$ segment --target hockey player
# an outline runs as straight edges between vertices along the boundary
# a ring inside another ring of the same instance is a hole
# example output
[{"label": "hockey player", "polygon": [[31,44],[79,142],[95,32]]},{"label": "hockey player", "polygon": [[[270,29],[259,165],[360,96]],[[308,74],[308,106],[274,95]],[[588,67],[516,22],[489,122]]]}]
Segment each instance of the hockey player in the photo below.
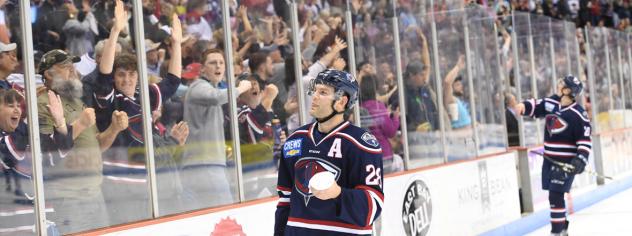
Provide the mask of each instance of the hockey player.
[{"label": "hockey player", "polygon": [[[283,147],[278,176],[277,190],[280,197],[275,216],[275,235],[371,235],[373,222],[380,215],[384,198],[382,190],[382,151],[378,141],[368,132],[351,124],[344,119],[344,113],[350,111],[358,98],[358,84],[349,73],[336,70],[327,70],[322,72],[310,83],[309,92],[313,99],[310,113],[316,121],[298,129],[288,137]],[[323,170],[333,174],[336,180],[331,187],[320,191],[309,187],[310,178]]]},{"label": "hockey player", "polygon": [[[513,105],[515,113],[532,117],[545,118],[544,155],[549,158],[544,159],[542,170],[542,188],[549,191],[549,195],[552,235],[567,235],[568,223],[566,216],[566,210],[564,194],[570,190],[575,175],[583,172],[591,152],[591,124],[583,107],[576,103],[576,99],[582,92],[583,86],[580,80],[572,75],[568,75],[559,81],[557,94],[546,98],[537,100],[531,99]],[[574,167],[569,169],[562,168],[548,159],[563,163],[568,163]]]}]

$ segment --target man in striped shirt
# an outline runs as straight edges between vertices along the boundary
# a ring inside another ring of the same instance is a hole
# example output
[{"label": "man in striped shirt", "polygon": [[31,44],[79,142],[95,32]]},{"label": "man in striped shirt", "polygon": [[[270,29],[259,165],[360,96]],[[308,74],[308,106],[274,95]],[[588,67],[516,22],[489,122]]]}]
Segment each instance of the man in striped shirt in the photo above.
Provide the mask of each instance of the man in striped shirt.
[{"label": "man in striped shirt", "polygon": [[[576,103],[576,99],[582,92],[583,86],[580,80],[572,75],[568,75],[559,81],[557,94],[543,99],[530,99],[518,104],[513,104],[515,114],[519,114],[539,118],[545,117],[544,153],[545,157],[542,168],[542,188],[549,191],[549,199],[551,210],[551,235],[567,235],[568,223],[566,216],[564,193],[569,192],[575,175],[583,172],[591,152],[591,125],[586,113],[582,106]],[[562,168],[559,163],[569,163],[574,168]]]}]

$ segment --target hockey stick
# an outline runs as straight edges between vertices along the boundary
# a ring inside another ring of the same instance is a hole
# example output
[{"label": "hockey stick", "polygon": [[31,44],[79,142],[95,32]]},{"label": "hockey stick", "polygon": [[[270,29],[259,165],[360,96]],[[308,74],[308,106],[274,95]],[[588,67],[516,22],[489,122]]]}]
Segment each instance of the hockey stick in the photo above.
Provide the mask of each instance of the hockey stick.
[{"label": "hockey stick", "polygon": [[[552,163],[556,165],[566,172],[571,173],[573,172],[575,168],[574,166],[570,164],[557,161],[547,156],[542,153],[534,151],[529,151],[532,153],[540,156]],[[602,175],[588,168],[588,165],[585,171],[585,172],[596,177],[604,179],[613,180],[613,178],[609,176]]]}]

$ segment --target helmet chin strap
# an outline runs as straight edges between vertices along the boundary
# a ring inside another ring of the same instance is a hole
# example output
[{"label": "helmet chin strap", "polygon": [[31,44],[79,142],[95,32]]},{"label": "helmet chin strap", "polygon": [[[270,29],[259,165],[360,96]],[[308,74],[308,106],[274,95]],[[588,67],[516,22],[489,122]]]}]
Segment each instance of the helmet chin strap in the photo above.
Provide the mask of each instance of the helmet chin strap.
[{"label": "helmet chin strap", "polygon": [[319,123],[324,123],[331,119],[332,118],[336,115],[340,114],[344,114],[344,110],[343,112],[339,112],[335,110],[334,106],[335,100],[331,102],[332,112],[332,113],[326,117],[324,118],[316,118],[316,121]]}]

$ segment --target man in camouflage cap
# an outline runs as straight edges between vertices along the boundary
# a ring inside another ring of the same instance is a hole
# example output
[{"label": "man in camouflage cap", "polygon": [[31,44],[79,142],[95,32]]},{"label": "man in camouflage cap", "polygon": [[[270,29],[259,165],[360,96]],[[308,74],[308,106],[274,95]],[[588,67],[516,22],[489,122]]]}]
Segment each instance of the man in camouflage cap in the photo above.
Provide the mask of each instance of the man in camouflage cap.
[{"label": "man in camouflage cap", "polygon": [[76,63],[80,61],[81,60],[79,57],[73,56],[64,51],[59,49],[55,49],[48,52],[43,55],[39,65],[39,69],[38,73],[41,74],[52,67],[57,64],[72,63]]},{"label": "man in camouflage cap", "polygon": [[60,100],[64,110],[64,116],[69,126],[68,131],[72,135],[73,143],[73,148],[66,153],[43,153],[44,157],[50,160],[43,162],[50,165],[45,166],[45,184],[46,200],[56,209],[48,218],[56,223],[61,233],[72,233],[110,225],[101,188],[102,178],[102,163],[101,150],[108,149],[117,134],[126,128],[128,118],[124,112],[113,114],[113,119],[108,129],[103,132],[99,133],[95,125],[95,112],[93,108],[86,108],[81,99],[83,93],[82,84],[80,77],[73,64],[81,59],[73,56],[62,50],[55,49],[48,52],[43,55],[39,65],[39,73],[43,76],[45,87],[38,89],[38,112],[40,132],[45,135],[51,134],[56,125],[51,119],[52,115],[47,108],[49,98],[46,91],[53,91]]}]

